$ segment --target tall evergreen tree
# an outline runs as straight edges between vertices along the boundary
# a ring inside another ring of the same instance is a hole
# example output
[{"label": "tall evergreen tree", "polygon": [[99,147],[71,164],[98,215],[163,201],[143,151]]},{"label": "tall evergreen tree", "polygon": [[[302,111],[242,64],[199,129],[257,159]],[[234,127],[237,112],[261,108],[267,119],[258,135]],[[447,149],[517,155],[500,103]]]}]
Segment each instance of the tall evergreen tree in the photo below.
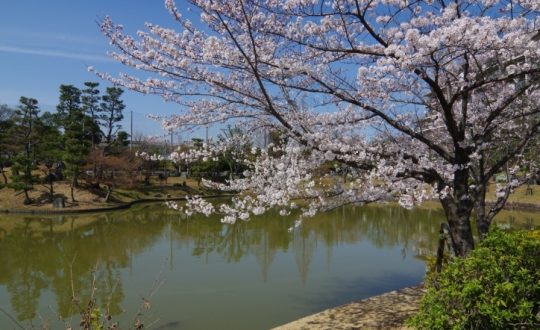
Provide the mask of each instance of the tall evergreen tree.
[{"label": "tall evergreen tree", "polygon": [[0,122],[3,122],[9,120],[13,115],[14,114],[14,110],[7,105],[5,104],[0,104]]},{"label": "tall evergreen tree", "polygon": [[72,121],[72,117],[76,115],[76,113],[81,112],[82,114],[81,103],[81,91],[73,85],[61,85],[60,90],[59,103],[56,108],[57,112],[56,115],[58,124],[61,128],[66,129],[67,124]]},{"label": "tall evergreen tree", "polygon": [[106,94],[102,98],[101,109],[103,113],[100,117],[102,126],[105,128],[104,133],[105,138],[107,145],[110,145],[114,139],[114,136],[121,127],[119,123],[123,118],[123,110],[126,108],[121,97],[123,93],[123,89],[116,87],[110,87],[106,89]]},{"label": "tall evergreen tree", "polygon": [[85,117],[81,104],[81,91],[77,88],[71,85],[60,85],[60,99],[57,107],[58,117],[64,130],[64,139],[63,160],[66,167],[66,173],[71,179],[71,196],[72,202],[75,202],[74,189],[77,185],[77,181],[90,149],[90,142],[87,138],[85,127]]},{"label": "tall evergreen tree", "polygon": [[0,184],[0,186],[7,185],[8,181],[4,168],[8,166],[11,162],[12,157],[14,152],[14,147],[12,139],[10,135],[10,131],[12,131],[13,123],[13,118],[15,111],[6,105],[0,105],[0,173],[3,179],[3,184]]},{"label": "tall evergreen tree", "polygon": [[54,181],[61,178],[62,148],[62,136],[59,130],[53,115],[48,112],[41,115],[36,123],[36,129],[37,133],[40,137],[40,143],[37,152],[37,159],[40,166],[39,166],[45,177],[43,181],[49,191],[49,195],[51,202],[54,196]]},{"label": "tall evergreen tree", "polygon": [[14,144],[19,147],[13,160],[12,173],[12,181],[9,185],[16,190],[22,190],[25,195],[25,204],[30,204],[31,200],[28,193],[32,186],[37,180],[37,176],[33,175],[32,171],[36,168],[36,148],[38,141],[38,135],[35,128],[39,109],[37,100],[32,98],[21,97],[19,106],[15,113],[13,129],[10,133],[12,137]]},{"label": "tall evergreen tree", "polygon": [[82,98],[81,96],[82,106],[83,110],[87,116],[91,119],[90,121],[91,125],[85,125],[87,130],[91,136],[92,148],[95,148],[99,143],[101,139],[101,133],[98,122],[101,113],[100,98],[99,94],[100,92],[97,88],[100,84],[96,82],[85,82],[84,84],[86,88],[82,90]]}]

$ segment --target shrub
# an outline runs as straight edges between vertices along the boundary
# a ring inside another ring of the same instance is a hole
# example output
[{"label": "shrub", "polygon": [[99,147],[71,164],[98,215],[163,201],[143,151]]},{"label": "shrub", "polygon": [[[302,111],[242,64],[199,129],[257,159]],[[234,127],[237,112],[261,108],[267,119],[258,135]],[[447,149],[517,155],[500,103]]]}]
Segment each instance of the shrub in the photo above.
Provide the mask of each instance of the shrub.
[{"label": "shrub", "polygon": [[440,274],[431,275],[433,280],[425,283],[428,289],[421,302],[419,312],[408,321],[409,325],[421,329],[540,329],[540,231],[530,232],[524,231],[508,232],[493,230],[483,242],[466,258],[459,258],[447,265]]}]

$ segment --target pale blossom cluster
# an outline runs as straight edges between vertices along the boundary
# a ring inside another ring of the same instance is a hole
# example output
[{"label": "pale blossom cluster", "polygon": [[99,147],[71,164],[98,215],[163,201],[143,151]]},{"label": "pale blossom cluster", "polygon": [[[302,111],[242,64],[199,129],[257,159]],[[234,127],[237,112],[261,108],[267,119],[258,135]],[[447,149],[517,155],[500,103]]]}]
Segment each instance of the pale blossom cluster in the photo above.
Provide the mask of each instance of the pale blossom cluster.
[{"label": "pale blossom cluster", "polygon": [[[172,0],[166,0],[166,7],[179,26],[176,30],[149,23],[136,37],[128,35],[107,16],[100,27],[116,50],[110,55],[121,63],[148,73],[137,75],[98,73],[103,78],[136,91],[158,95],[181,106],[179,112],[168,120],[167,127],[185,127],[242,120],[250,128],[264,127],[283,135],[284,144],[263,149],[250,163],[244,178],[233,180],[218,188],[244,193],[230,205],[213,209],[226,215],[225,221],[230,223],[273,208],[289,214],[296,198],[306,200],[300,213],[306,216],[337,205],[393,199],[408,207],[430,198],[439,198],[450,216],[462,219],[469,218],[475,204],[485,199],[485,189],[495,174],[514,164],[530,169],[528,162],[519,157],[538,134],[540,123],[540,18],[538,1],[478,0],[437,1],[427,0],[252,0],[190,0],[201,21],[193,22],[184,17]],[[192,156],[175,154],[178,159]],[[329,172],[327,166],[337,166]]]},{"label": "pale blossom cluster", "polygon": [[167,206],[171,208],[179,211],[184,213],[189,216],[190,216],[195,212],[203,214],[206,216],[208,216],[215,213],[215,209],[214,205],[205,199],[201,198],[201,196],[196,195],[194,196],[186,196],[186,201],[184,205],[180,205],[176,202],[172,201],[167,201]]},{"label": "pale blossom cluster", "polygon": [[170,158],[173,162],[189,164],[199,160],[207,161],[210,160],[216,160],[216,156],[213,150],[208,147],[205,143],[199,148],[192,147],[186,150],[181,150],[179,147],[177,151],[173,151],[170,155]]},{"label": "pale blossom cluster", "polygon": [[161,161],[166,159],[165,156],[158,154],[150,154],[144,151],[141,152],[137,151],[136,150],[135,156],[138,157],[139,157],[145,160],[152,161]]},{"label": "pale blossom cluster", "polygon": [[198,161],[217,161],[219,156],[225,154],[229,155],[239,161],[243,161],[242,158],[246,150],[251,143],[251,136],[244,134],[242,130],[238,130],[238,132],[228,137],[222,137],[216,141],[210,139],[199,146],[193,145],[187,147],[183,146],[178,147],[176,151],[173,151],[170,155],[170,160],[177,163],[189,164]]}]

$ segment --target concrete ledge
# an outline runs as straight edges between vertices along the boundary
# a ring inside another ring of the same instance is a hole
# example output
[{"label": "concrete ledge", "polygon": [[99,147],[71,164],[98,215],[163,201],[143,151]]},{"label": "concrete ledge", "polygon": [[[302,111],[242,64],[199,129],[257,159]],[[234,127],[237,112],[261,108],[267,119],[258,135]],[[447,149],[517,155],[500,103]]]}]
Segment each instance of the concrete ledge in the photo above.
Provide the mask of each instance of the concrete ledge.
[{"label": "concrete ledge", "polygon": [[[540,210],[540,204],[525,203],[519,202],[507,202],[504,207],[503,209],[508,210],[524,211],[539,212]],[[495,204],[492,202],[486,202],[486,205],[491,207]]]},{"label": "concrete ledge", "polygon": [[409,328],[404,325],[406,319],[413,315],[418,309],[420,299],[425,292],[422,285],[419,285],[389,292],[384,294],[323,311],[275,328],[273,330],[324,330],[379,329],[403,330]]}]

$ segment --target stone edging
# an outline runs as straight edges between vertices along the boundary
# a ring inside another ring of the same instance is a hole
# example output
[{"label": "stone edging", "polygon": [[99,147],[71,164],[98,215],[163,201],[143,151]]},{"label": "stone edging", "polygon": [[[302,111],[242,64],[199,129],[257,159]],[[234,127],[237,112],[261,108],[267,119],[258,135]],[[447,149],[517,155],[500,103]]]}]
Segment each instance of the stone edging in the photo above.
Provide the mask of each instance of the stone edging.
[{"label": "stone edging", "polygon": [[357,329],[380,329],[399,330],[410,329],[404,325],[405,320],[417,312],[420,300],[425,292],[423,285],[419,285],[405,288],[344,305],[326,310],[297,320],[275,328],[272,330],[323,330],[330,329],[334,330]]},{"label": "stone edging", "polygon": [[[162,202],[171,201],[178,201],[185,200],[186,197],[178,197],[174,198],[161,198],[139,199],[130,202],[108,207],[84,209],[72,210],[68,209],[50,210],[33,210],[11,209],[0,209],[0,214],[26,214],[45,215],[68,214],[74,214],[89,213],[127,209],[134,205],[142,203]],[[525,211],[540,212],[540,205],[528,203],[508,202],[503,209],[508,210],[518,210]],[[210,195],[208,196],[201,196],[202,198],[207,199],[218,198],[220,197],[227,198],[235,195]],[[494,202],[486,202],[486,206],[493,206]]]},{"label": "stone edging", "polygon": [[[527,211],[540,212],[540,205],[536,204],[529,203],[515,202],[507,202],[504,207],[503,209],[507,210],[516,211]],[[487,207],[488,206],[492,206],[496,203],[490,202],[486,202]]]},{"label": "stone edging", "polygon": [[[23,214],[46,215],[60,215],[71,214],[94,213],[98,212],[119,210],[123,209],[127,209],[137,204],[148,203],[160,202],[175,201],[181,201],[186,200],[186,197],[178,197],[174,198],[158,198],[140,199],[118,205],[107,207],[98,208],[82,209],[77,209],[73,210],[69,209],[47,210],[32,210],[10,209],[0,209],[0,213],[9,214]],[[227,198],[235,195],[210,195],[206,196],[200,196],[205,199],[221,198]]]}]

